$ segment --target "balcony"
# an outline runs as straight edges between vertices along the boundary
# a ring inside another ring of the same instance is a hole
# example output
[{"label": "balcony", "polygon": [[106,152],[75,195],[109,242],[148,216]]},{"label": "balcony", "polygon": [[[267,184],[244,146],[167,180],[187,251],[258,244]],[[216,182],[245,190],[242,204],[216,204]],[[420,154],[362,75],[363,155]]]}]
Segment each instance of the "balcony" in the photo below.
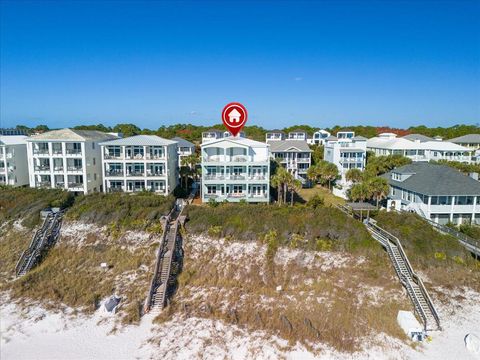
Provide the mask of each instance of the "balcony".
[{"label": "balcony", "polygon": [[229,180],[246,180],[246,175],[244,174],[236,174],[238,175],[233,174],[229,176]]},{"label": "balcony", "polygon": [[108,192],[114,193],[123,192],[123,188],[121,187],[110,187],[108,190]]},{"label": "balcony", "polygon": [[107,170],[105,173],[105,175],[111,177],[120,176],[124,176],[124,172],[121,170]]},{"label": "balcony", "polygon": [[209,199],[215,199],[219,197],[219,195],[215,194],[204,194],[204,198]]},{"label": "balcony", "polygon": [[49,181],[41,181],[37,183],[37,187],[42,188],[50,188],[51,186],[51,182]]},{"label": "balcony", "polygon": [[76,182],[69,182],[68,185],[68,189],[79,189],[83,190],[84,185],[82,184],[84,183]]},{"label": "balcony", "polygon": [[165,159],[165,158],[164,154],[147,154],[145,158],[148,160],[160,160]]},{"label": "balcony", "polygon": [[104,153],[104,159],[107,160],[118,160],[123,159],[123,155],[119,154],[118,155],[114,154],[110,154],[106,153],[105,155]]},{"label": "balcony", "polygon": [[162,171],[151,171],[147,170],[147,176],[155,177],[164,176],[165,176],[165,173]]},{"label": "balcony", "polygon": [[224,180],[225,178],[225,176],[223,175],[209,174],[204,176],[204,180]]},{"label": "balcony", "polygon": [[67,147],[66,152],[66,154],[69,155],[81,155],[82,153],[81,149],[68,149]]},{"label": "balcony", "polygon": [[61,149],[53,149],[52,152],[53,155],[56,156],[62,156],[63,154],[63,150]]},{"label": "balcony", "polygon": [[33,152],[34,155],[40,155],[49,156],[49,150],[47,149],[34,149]]},{"label": "balcony", "polygon": [[63,166],[54,166],[54,172],[63,172],[64,168]]},{"label": "balcony", "polygon": [[50,171],[50,166],[48,165],[36,165],[35,167],[35,171]]},{"label": "balcony", "polygon": [[251,175],[249,176],[249,180],[267,180],[267,179],[266,175],[260,175],[256,174],[258,175]]},{"label": "balcony", "polygon": [[246,198],[247,196],[247,194],[245,193],[228,193],[227,196],[227,198],[231,198],[238,199]]},{"label": "balcony", "polygon": [[132,177],[134,176],[141,177],[145,176],[145,173],[142,171],[127,171],[127,176],[132,176]]},{"label": "balcony", "polygon": [[249,193],[248,197],[251,198],[264,199],[268,197],[268,193],[264,192],[265,193],[255,194]]},{"label": "balcony", "polygon": [[82,166],[68,166],[67,169],[68,172],[78,172],[82,171]]}]

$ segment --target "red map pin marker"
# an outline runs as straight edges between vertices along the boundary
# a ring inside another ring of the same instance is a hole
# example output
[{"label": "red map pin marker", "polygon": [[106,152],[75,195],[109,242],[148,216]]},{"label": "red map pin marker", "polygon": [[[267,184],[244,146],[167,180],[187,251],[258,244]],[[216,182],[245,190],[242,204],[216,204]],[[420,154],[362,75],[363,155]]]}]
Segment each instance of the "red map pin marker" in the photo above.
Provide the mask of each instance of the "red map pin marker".
[{"label": "red map pin marker", "polygon": [[222,112],[222,120],[224,124],[230,133],[235,136],[239,133],[244,126],[247,120],[247,111],[245,107],[239,103],[234,102],[227,104],[224,108]]}]

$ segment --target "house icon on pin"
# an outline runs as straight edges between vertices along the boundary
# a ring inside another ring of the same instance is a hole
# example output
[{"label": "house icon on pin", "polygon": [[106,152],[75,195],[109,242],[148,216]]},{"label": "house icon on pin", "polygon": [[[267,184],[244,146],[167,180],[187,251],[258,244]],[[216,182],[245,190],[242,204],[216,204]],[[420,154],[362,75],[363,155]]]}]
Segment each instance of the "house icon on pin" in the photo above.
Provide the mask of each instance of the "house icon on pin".
[{"label": "house icon on pin", "polygon": [[241,113],[237,111],[238,110],[234,108],[228,115],[230,124],[231,123],[239,123],[240,121],[240,119]]}]

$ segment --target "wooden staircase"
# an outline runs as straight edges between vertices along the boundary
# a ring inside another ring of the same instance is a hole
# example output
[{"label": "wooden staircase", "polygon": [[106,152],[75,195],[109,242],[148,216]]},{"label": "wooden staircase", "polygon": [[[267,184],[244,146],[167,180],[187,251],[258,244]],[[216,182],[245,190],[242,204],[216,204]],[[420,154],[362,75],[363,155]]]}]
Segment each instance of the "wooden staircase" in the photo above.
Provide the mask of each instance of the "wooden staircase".
[{"label": "wooden staircase", "polygon": [[36,231],[29,246],[21,255],[15,267],[15,273],[18,278],[24,275],[39,263],[46,252],[54,245],[57,240],[59,235],[63,217],[63,212],[60,211],[55,213],[49,213],[46,217],[40,229]]},{"label": "wooden staircase", "polygon": [[[422,281],[414,271],[398,238],[377,225],[372,219],[365,219],[364,224],[371,235],[376,240],[385,248],[392,263],[399,279],[402,284],[406,289],[408,295],[414,306],[415,313],[419,316],[423,324],[425,331],[437,330],[441,330],[440,319],[431,299]],[[355,214],[350,213],[349,209],[343,206],[339,206],[340,210],[350,216],[356,218]]]}]

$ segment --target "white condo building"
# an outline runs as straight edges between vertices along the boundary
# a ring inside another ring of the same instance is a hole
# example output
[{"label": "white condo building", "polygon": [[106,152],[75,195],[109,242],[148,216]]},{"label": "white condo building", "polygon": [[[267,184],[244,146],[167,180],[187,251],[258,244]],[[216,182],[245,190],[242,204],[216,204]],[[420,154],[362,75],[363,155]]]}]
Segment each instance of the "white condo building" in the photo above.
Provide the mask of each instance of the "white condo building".
[{"label": "white condo building", "polygon": [[164,195],[168,195],[174,190],[178,183],[178,165],[177,142],[169,140],[153,135],[139,135],[130,137],[114,140],[101,143],[102,168],[104,187],[104,192],[115,192],[120,191],[129,192],[150,191]]},{"label": "white condo building", "polygon": [[27,136],[9,135],[7,136],[0,136],[0,185],[20,186],[24,186],[29,184],[27,152],[27,144],[26,142]]},{"label": "white condo building", "polygon": [[337,133],[337,136],[329,136],[326,140],[323,159],[336,165],[338,169],[343,181],[345,180],[345,175],[348,170],[354,168],[361,169],[359,170],[364,171],[366,159],[367,139],[361,136],[355,136],[354,131],[342,131]]},{"label": "white condo building", "polygon": [[218,201],[224,201],[237,202],[243,200],[250,202],[269,202],[270,166],[270,158],[269,145],[242,137],[228,137],[215,140],[209,140],[201,145],[202,185],[201,189],[202,201],[207,202],[211,199]]},{"label": "white condo building", "polygon": [[456,161],[465,163],[469,163],[472,159],[471,150],[463,146],[448,141],[432,140],[425,139],[421,140],[416,138],[412,141],[407,138],[398,138],[396,134],[392,133],[383,133],[367,140],[367,149],[374,152],[376,156],[391,155],[401,155],[409,158],[414,162],[418,161],[443,160]]},{"label": "white condo building", "polygon": [[117,136],[97,131],[67,129],[54,130],[27,138],[27,149],[30,187],[35,187],[64,189],[79,194],[85,194],[103,190],[102,183],[101,152],[99,143],[103,141],[117,138]]},{"label": "white condo building", "polygon": [[[202,133],[202,144],[207,142],[216,140],[229,137],[232,135],[227,131],[223,131],[215,129],[210,129]],[[242,131],[236,136],[239,137],[245,137],[245,133]]]}]

